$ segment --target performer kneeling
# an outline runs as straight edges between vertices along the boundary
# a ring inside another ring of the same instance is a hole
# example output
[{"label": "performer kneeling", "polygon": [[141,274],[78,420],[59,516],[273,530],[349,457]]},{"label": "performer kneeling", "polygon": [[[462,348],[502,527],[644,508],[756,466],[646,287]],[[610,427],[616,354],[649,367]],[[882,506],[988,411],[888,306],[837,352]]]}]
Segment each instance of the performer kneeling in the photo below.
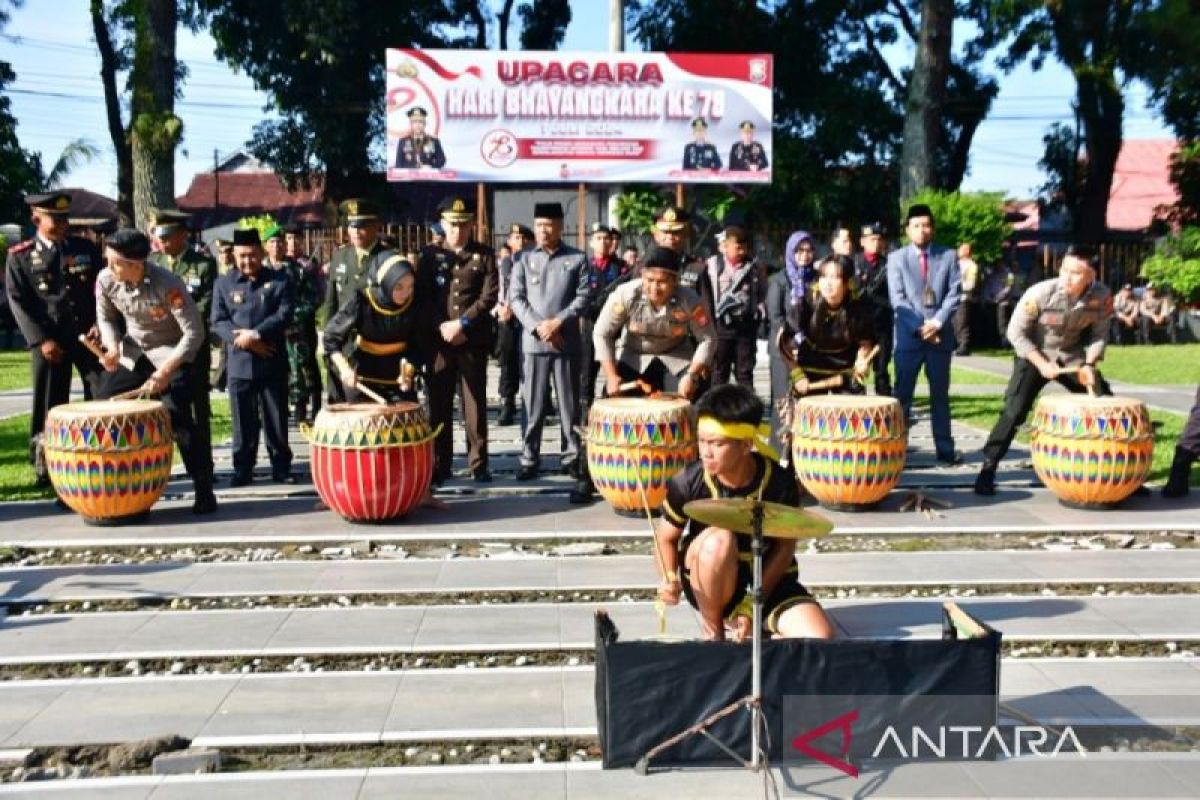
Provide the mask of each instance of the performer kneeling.
[{"label": "performer kneeling", "polygon": [[854,271],[853,261],[847,256],[832,255],[818,263],[818,292],[816,297],[794,305],[789,309],[785,324],[780,330],[776,344],[782,357],[791,370],[792,394],[800,397],[816,394],[841,393],[861,394],[865,392],[862,381],[869,372],[875,337],[870,310],[850,294]]},{"label": "performer kneeling", "polygon": [[[724,640],[727,625],[737,642],[749,638],[752,624],[751,585],[751,536],[705,525],[684,515],[684,504],[697,499],[750,497],[797,507],[800,495],[794,473],[776,462],[760,430],[765,406],[750,390],[738,385],[723,385],[708,391],[697,403],[700,460],[673,476],[655,535],[666,581],[659,586],[659,596],[667,605],[678,605],[681,592],[700,613],[703,637],[710,640]],[[819,604],[799,581],[794,540],[766,539],[763,569],[764,619],[767,629],[778,637],[833,638],[833,627]]]},{"label": "performer kneeling", "polygon": [[[411,263],[401,255],[393,254],[383,259],[376,280],[360,291],[328,321],[324,334],[324,350],[339,371],[339,376],[351,402],[362,402],[366,397],[357,387],[365,385],[390,402],[401,400],[416,401],[415,370],[427,363],[428,341],[432,326],[427,299],[414,296],[415,276]],[[353,367],[344,354],[344,347],[354,335]]]}]

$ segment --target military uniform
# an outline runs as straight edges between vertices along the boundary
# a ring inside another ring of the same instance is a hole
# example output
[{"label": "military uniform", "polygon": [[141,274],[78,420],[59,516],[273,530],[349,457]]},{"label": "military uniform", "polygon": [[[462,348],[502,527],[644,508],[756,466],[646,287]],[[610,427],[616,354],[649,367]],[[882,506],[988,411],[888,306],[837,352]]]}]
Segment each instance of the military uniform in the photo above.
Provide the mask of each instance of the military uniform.
[{"label": "military uniform", "polygon": [[[78,336],[89,332],[96,323],[95,284],[102,262],[99,250],[89,239],[68,235],[61,243],[50,242],[39,235],[8,249],[5,284],[12,314],[30,350],[33,388],[33,403],[31,412],[29,460],[37,468],[39,483],[48,483],[48,475],[40,458],[40,442],[47,410],[69,401],[72,364],[78,370],[83,381],[85,398],[91,397],[93,383],[100,368],[95,356],[78,342]],[[71,206],[69,196],[62,194],[30,195],[26,200],[35,213],[65,215]],[[60,362],[52,363],[43,356],[40,347],[47,339],[56,342],[63,352]]]},{"label": "military uniform", "polygon": [[269,266],[286,275],[293,292],[293,305],[292,320],[285,333],[289,374],[288,392],[289,406],[296,420],[310,420],[320,408],[320,377],[313,350],[316,339],[316,313],[321,301],[315,276],[298,261],[286,257],[279,263]]},{"label": "military uniform", "polygon": [[740,141],[732,145],[729,157],[729,170],[734,171],[742,171],[763,170],[767,168],[768,162],[765,150],[759,142],[753,142],[746,144]]},{"label": "military uniform", "polygon": [[[1007,330],[1007,336],[1015,351],[1013,371],[1005,393],[1005,408],[983,447],[984,462],[976,490],[988,495],[995,471],[1008,449],[1019,427],[1025,420],[1039,393],[1048,381],[1027,357],[1035,349],[1054,365],[1074,367],[1097,364],[1103,358],[1113,306],[1112,296],[1107,287],[1096,281],[1076,300],[1072,302],[1058,278],[1038,282],[1025,292],[1014,311]],[[1075,371],[1059,375],[1056,381],[1073,393],[1086,392]],[[1111,388],[1097,371],[1095,391],[1100,395],[1112,395]]]},{"label": "military uniform", "polygon": [[[285,334],[292,312],[291,286],[285,274],[262,267],[253,280],[236,270],[221,276],[215,285],[211,330],[224,342],[228,385],[234,429],[233,455],[234,483],[241,484],[249,482],[257,455],[260,429],[264,428],[273,475],[278,480],[285,479],[290,471],[292,452],[287,440],[287,364]],[[234,346],[235,330],[255,330],[262,342],[273,348],[272,355],[262,356]],[[261,423],[258,411],[261,403]]]},{"label": "military uniform", "polygon": [[156,370],[171,362],[179,363],[161,399],[170,415],[174,437],[198,498],[212,492],[213,466],[208,420],[202,422],[193,412],[196,394],[195,383],[203,379],[196,373],[201,353],[208,349],[208,333],[197,304],[192,298],[189,285],[167,268],[146,262],[141,282],[134,284],[120,280],[109,270],[103,271],[96,282],[96,307],[101,340],[106,351],[121,353],[121,365],[116,371],[102,374],[97,383],[97,396],[106,398],[134,389],[144,384]]},{"label": "military uniform", "polygon": [[212,346],[215,341],[207,327],[211,312],[213,288],[218,272],[215,260],[188,247],[177,256],[171,256],[163,252],[154,253],[147,259],[147,263],[166,268],[181,279],[200,314],[204,333],[204,340],[192,362],[191,371],[191,383],[193,391],[193,410],[200,446],[211,453],[211,389],[210,374],[212,363]]},{"label": "military uniform", "polygon": [[[528,416],[520,462],[525,475],[532,478],[539,466],[543,424],[549,409],[549,393],[551,378],[558,398],[561,436],[561,466],[564,471],[575,471],[581,443],[578,436],[580,372],[587,369],[581,365],[581,331],[580,318],[587,309],[589,288],[587,259],[583,252],[560,243],[553,252],[537,247],[523,251],[514,263],[511,296],[512,306],[524,329],[522,344],[524,359],[523,398]],[[558,332],[559,346],[538,338],[535,329],[538,324],[553,317],[564,322]],[[535,216],[561,219],[561,205],[555,210],[545,210],[535,212]]]},{"label": "military uniform", "polygon": [[597,356],[602,361],[615,360],[623,380],[644,379],[660,391],[678,392],[680,381],[693,363],[711,364],[715,345],[715,332],[712,321],[701,298],[693,290],[678,287],[662,308],[656,309],[643,294],[640,281],[629,281],[616,288],[606,303],[596,324],[593,341]]},{"label": "military uniform", "polygon": [[464,343],[450,345],[436,332],[432,370],[428,382],[431,422],[434,427],[443,426],[435,444],[435,480],[444,481],[451,475],[453,452],[453,413],[456,390],[462,390],[469,464],[473,473],[482,476],[488,467],[486,388],[486,365],[492,337],[490,311],[497,301],[498,285],[494,252],[487,246],[470,240],[458,253],[442,247],[427,247],[422,251],[417,272],[417,292],[427,292],[432,299],[432,319],[435,326],[447,321],[457,320],[463,325]]},{"label": "military uniform", "polygon": [[[1139,306],[1139,340],[1141,344],[1147,345],[1152,343],[1154,331],[1161,330],[1166,333],[1171,343],[1177,343],[1177,327],[1175,323],[1175,303],[1169,295],[1160,295],[1156,293],[1155,297],[1142,296]],[[1165,320],[1160,324],[1155,323],[1153,317],[1165,315]]]},{"label": "military uniform", "polygon": [[[374,274],[381,262],[381,254],[387,252],[377,240],[369,250],[361,251],[350,245],[342,246],[335,251],[330,262],[324,302],[322,308],[322,315],[326,323],[360,291],[368,287]],[[332,403],[346,401],[345,394],[336,373],[327,360],[327,400]]]}]

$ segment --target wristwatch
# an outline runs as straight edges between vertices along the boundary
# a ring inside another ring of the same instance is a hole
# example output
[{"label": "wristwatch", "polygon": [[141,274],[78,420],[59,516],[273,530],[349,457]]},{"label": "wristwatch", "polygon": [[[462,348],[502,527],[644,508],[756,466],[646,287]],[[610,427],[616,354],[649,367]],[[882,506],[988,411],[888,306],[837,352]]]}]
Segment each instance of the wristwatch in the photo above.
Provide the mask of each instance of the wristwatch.
[{"label": "wristwatch", "polygon": [[465,316],[460,316],[459,320],[458,320],[461,327],[465,328],[469,327],[470,319]]}]

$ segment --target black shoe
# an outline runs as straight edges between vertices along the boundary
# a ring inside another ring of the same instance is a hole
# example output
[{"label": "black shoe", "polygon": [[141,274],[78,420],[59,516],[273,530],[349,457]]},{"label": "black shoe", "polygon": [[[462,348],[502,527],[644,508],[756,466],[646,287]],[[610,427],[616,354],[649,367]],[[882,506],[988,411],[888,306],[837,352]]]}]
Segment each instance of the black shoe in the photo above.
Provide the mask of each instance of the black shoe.
[{"label": "black shoe", "polygon": [[960,465],[964,462],[961,453],[955,452],[949,456],[944,458],[939,456],[937,459],[938,463],[945,465],[952,466]]},{"label": "black shoe", "polygon": [[573,462],[569,463],[563,464],[560,467],[560,474],[566,476],[572,476],[576,475],[578,471],[577,464]]},{"label": "black shoe", "polygon": [[235,475],[230,479],[230,487],[241,487],[249,485],[253,482],[253,475],[249,473],[243,474],[235,474]]},{"label": "black shoe", "polygon": [[516,417],[516,412],[515,403],[511,401],[505,401],[502,405],[498,420],[498,424],[502,426],[512,425]]},{"label": "black shoe", "polygon": [[493,482],[493,477],[488,467],[484,466],[472,469],[472,479],[477,483],[484,484]]},{"label": "black shoe", "polygon": [[591,504],[595,499],[592,483],[589,481],[580,479],[576,482],[569,495],[569,503],[574,504]]},{"label": "black shoe", "polygon": [[197,491],[192,508],[193,515],[204,515],[213,513],[217,511],[218,505],[217,499],[211,489],[206,491]]},{"label": "black shoe", "polygon": [[1191,467],[1193,460],[1191,454],[1177,446],[1167,482],[1162,489],[1162,496],[1169,499],[1184,497],[1189,493],[1189,486]]},{"label": "black shoe", "polygon": [[997,491],[995,483],[995,476],[996,472],[995,468],[984,467],[980,472],[975,481],[973,490],[977,494],[983,496],[994,496]]},{"label": "black shoe", "polygon": [[539,473],[538,467],[535,465],[522,465],[515,476],[518,481],[529,481],[537,478]]},{"label": "black shoe", "polygon": [[289,472],[283,471],[274,472],[272,476],[272,481],[277,484],[295,485],[297,481],[296,477]]}]

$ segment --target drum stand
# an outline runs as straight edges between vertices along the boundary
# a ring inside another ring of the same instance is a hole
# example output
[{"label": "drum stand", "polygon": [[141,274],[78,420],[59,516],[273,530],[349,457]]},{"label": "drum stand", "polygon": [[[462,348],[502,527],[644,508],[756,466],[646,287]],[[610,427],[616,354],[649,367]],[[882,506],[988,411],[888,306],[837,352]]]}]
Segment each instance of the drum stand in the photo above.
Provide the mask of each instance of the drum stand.
[{"label": "drum stand", "polygon": [[[696,734],[703,735],[743,767],[752,771],[769,770],[766,751],[762,748],[760,736],[766,733],[766,720],[762,708],[762,618],[763,594],[762,589],[763,529],[763,506],[756,502],[753,507],[753,534],[752,545],[753,567],[752,599],[753,603],[752,632],[752,693],[740,698],[690,727],[658,744],[637,761],[633,769],[640,775],[648,775],[651,758],[681,741]],[[745,708],[750,712],[751,726],[751,753],[748,761],[711,733],[707,728],[741,708]]]}]

